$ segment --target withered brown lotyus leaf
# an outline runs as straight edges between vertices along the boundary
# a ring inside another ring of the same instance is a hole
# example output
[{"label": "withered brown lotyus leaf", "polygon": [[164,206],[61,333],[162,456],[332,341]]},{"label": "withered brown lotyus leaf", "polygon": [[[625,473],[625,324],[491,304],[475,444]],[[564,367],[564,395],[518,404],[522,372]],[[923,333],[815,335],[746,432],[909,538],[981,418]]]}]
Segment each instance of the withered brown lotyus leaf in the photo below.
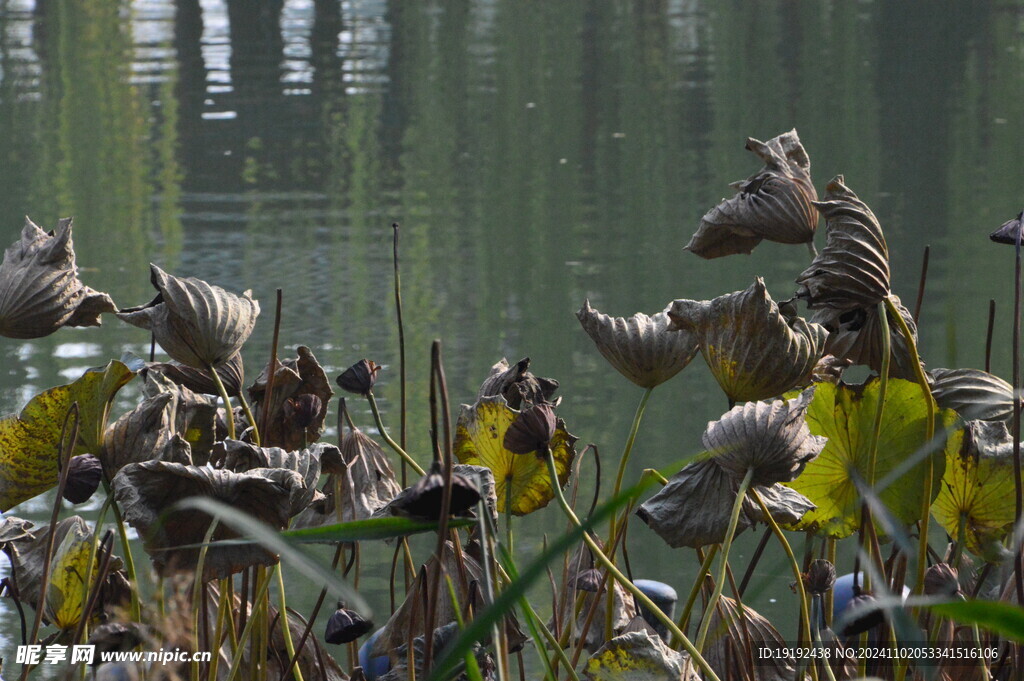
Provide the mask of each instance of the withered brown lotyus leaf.
[{"label": "withered brown lotyus leaf", "polygon": [[810,433],[805,416],[813,391],[811,387],[795,399],[769,402],[750,402],[734,407],[717,421],[710,422],[701,440],[705,450],[713,456],[713,460],[737,480],[742,480],[749,468],[754,468],[753,485],[767,485],[792,481],[803,469],[807,462],[817,457],[828,440]]},{"label": "withered brown lotyus leaf", "polygon": [[[159,371],[172,381],[197,393],[220,396],[219,391],[208,369],[199,369],[175,362],[158,363],[147,363],[149,369]],[[244,367],[241,354],[237,353],[215,369],[230,397],[241,395],[242,386],[244,379]]]},{"label": "withered brown lotyus leaf", "polygon": [[641,387],[652,388],[670,379],[688,365],[698,350],[696,338],[688,331],[671,329],[667,308],[651,317],[639,312],[628,318],[612,317],[593,308],[588,299],[577,313],[578,319],[601,353],[609,363],[629,380]]},{"label": "withered brown lotyus leaf", "polygon": [[318,444],[306,449],[289,452],[277,447],[262,447],[242,441],[229,439],[215,443],[211,455],[211,462],[218,467],[237,473],[283,470],[291,471],[297,473],[301,479],[301,485],[293,486],[291,490],[288,513],[290,518],[305,510],[319,495],[316,488],[321,472],[321,457],[326,450],[335,455],[337,448],[328,444]]},{"label": "withered brown lotyus leaf", "polygon": [[47,233],[27,218],[20,240],[6,249],[0,269],[0,335],[20,339],[39,338],[53,333],[63,326],[83,327],[101,325],[100,314],[116,312],[116,307],[108,295],[85,286],[79,279],[71,234],[73,221],[69,218],[61,219],[55,231]]},{"label": "withered brown lotyus leaf", "polygon": [[[277,363],[277,367],[266,426],[261,433],[263,444],[280,447],[289,450],[300,449],[319,440],[324,431],[324,422],[330,400],[334,394],[327,375],[310,349],[305,346],[298,346],[296,358],[283,360]],[[320,400],[311,421],[307,424],[290,417],[291,413],[288,408],[289,400],[294,400],[304,395],[312,395]],[[269,366],[260,373],[253,385],[248,389],[255,413],[260,414],[264,413]]]},{"label": "withered brown lotyus leaf", "polygon": [[[792,681],[796,675],[795,659],[786,653],[786,642],[778,631],[767,619],[745,604],[740,608],[734,599],[722,595],[711,620],[706,657],[709,664],[721,679],[734,679],[747,678],[748,660],[747,638],[754,657],[754,681]],[[763,660],[757,657],[757,650],[769,647],[774,654]]]},{"label": "withered brown lotyus leaf", "polygon": [[174,359],[194,368],[205,369],[209,366],[217,367],[231,359],[241,348],[251,333],[260,310],[259,303],[251,298],[251,291],[246,291],[240,296],[196,278],[179,278],[165,272],[151,263],[151,281],[159,294],[146,305],[120,310],[116,316],[131,325],[152,331],[157,343]]},{"label": "withered brown lotyus leaf", "polygon": [[[275,528],[284,529],[290,516],[293,498],[306,488],[302,476],[293,470],[258,468],[242,473],[162,461],[148,461],[126,465],[115,477],[112,486],[125,518],[139,533],[158,573],[165,576],[180,571],[188,572],[196,570],[199,548],[177,548],[201,544],[212,521],[209,515],[195,510],[166,512],[179,501],[194,496],[210,497],[228,504]],[[255,543],[211,547],[207,552],[202,579],[207,580],[226,577],[251,565],[274,565],[278,558]],[[238,534],[220,522],[212,536],[212,541],[237,538]]]},{"label": "withered brown lotyus leaf", "polygon": [[674,651],[653,632],[638,626],[635,630],[626,632],[604,643],[585,663],[582,678],[588,681],[652,681],[659,679],[677,681],[699,681],[699,677],[686,653]]},{"label": "withered brown lotyus leaf", "polygon": [[[825,352],[858,365],[866,365],[880,374],[882,366],[883,352],[881,326],[876,305],[865,308],[858,308],[842,311],[836,308],[824,307],[814,311],[811,317],[811,322],[820,324],[830,332],[825,345]],[[910,349],[891,312],[886,310],[890,339],[890,359],[889,376],[909,380],[917,380]],[[916,345],[917,337],[916,325],[910,312],[895,295],[889,295],[911,333]]]},{"label": "withered brown lotyus leaf", "polygon": [[481,385],[476,399],[501,395],[505,398],[508,405],[514,409],[522,408],[524,401],[528,405],[544,402],[553,402],[557,404],[558,400],[551,400],[559,384],[555,379],[538,377],[529,371],[530,359],[527,357],[510,366],[507,360],[503,358],[491,368],[488,376]]},{"label": "withered brown lotyus leaf", "polygon": [[805,321],[787,309],[783,311],[770,297],[762,278],[758,277],[746,290],[720,296],[710,301],[675,300],[668,313],[675,327],[693,333],[708,365],[719,384],[730,400],[735,402],[756,400],[777,396],[790,389],[806,384],[819,359],[823,354],[828,333],[823,326]]},{"label": "withered brown lotyus leaf", "polygon": [[890,293],[889,255],[884,235],[876,218],[870,209],[855,193],[845,186],[843,176],[839,175],[828,184],[824,200],[815,204],[826,219],[827,231],[827,244],[805,271],[797,277],[798,297],[806,299],[810,308],[828,307],[840,311],[873,307]]},{"label": "withered brown lotyus leaf", "polygon": [[928,372],[931,380],[932,394],[940,408],[954,410],[966,420],[1009,421],[1013,413],[1013,391],[1011,385],[999,377],[985,371],[974,369],[951,369],[937,368]]},{"label": "withered brown lotyus leaf", "polygon": [[764,142],[749,137],[745,148],[761,158],[766,164],[759,172],[745,180],[732,185],[738,192],[731,198],[725,199],[703,217],[698,229],[684,249],[708,259],[734,254],[749,254],[762,239],[788,244],[812,243],[818,221],[818,212],[814,205],[817,195],[810,177],[810,162],[795,129]]}]

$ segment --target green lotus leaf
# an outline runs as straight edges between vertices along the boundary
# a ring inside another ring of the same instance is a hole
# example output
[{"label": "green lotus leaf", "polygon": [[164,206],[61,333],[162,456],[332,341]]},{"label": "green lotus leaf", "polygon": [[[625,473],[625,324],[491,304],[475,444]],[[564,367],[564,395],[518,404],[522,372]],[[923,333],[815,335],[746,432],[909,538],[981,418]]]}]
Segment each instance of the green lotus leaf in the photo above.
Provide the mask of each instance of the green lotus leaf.
[{"label": "green lotus leaf", "polygon": [[[506,497],[510,494],[513,515],[525,515],[547,505],[553,497],[546,461],[535,454],[515,454],[504,447],[505,433],[519,412],[509,406],[503,396],[482,397],[473,406],[463,405],[457,425],[454,451],[460,463],[487,467],[494,473],[498,512],[505,512]],[[576,437],[568,433],[562,420],[558,419],[555,434],[550,444],[555,460],[560,486],[566,485],[575,453]]]},{"label": "green lotus leaf", "polygon": [[990,558],[998,557],[990,549],[1012,529],[1015,513],[1012,447],[1012,439],[1004,422],[973,421],[968,423],[961,447],[957,450],[947,450],[945,470],[940,491],[932,505],[932,514],[953,540],[960,537],[961,517],[966,548],[975,555]]},{"label": "green lotus leaf", "polygon": [[[880,431],[875,466],[871,472],[871,446],[875,415],[879,400],[879,380],[874,378],[862,385],[819,383],[805,417],[812,434],[828,437],[828,441],[819,456],[808,464],[801,475],[788,485],[811,500],[818,507],[808,512],[793,528],[818,532],[840,538],[848,536],[858,529],[860,521],[860,498],[855,485],[856,477],[868,483],[881,480],[925,445],[927,409],[934,408],[926,401],[918,384],[900,379],[889,379]],[[919,517],[925,489],[921,482],[926,478],[928,460],[924,458],[879,491],[879,497],[895,518],[910,524]],[[932,489],[926,492],[935,499],[942,478],[946,454],[941,450],[930,455],[934,465]],[[958,416],[951,410],[937,410],[935,419],[936,431],[953,426]],[[963,430],[951,430],[944,447],[945,451],[958,452],[963,438]]]},{"label": "green lotus leaf", "polygon": [[0,418],[0,511],[4,511],[55,486],[58,480],[57,450],[65,417],[73,403],[78,402],[80,421],[79,439],[75,444],[74,454],[95,453],[100,452],[108,410],[115,393],[134,377],[134,372],[120,361],[112,361],[102,368],[90,369],[73,383],[48,389],[32,398],[20,413]]}]

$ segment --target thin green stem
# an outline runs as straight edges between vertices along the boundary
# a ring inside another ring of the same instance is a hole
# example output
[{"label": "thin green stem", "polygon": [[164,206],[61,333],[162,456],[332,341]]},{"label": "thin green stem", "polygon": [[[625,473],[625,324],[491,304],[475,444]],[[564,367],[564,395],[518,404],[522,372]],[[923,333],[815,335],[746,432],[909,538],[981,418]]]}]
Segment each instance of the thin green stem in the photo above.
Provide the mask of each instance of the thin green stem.
[{"label": "thin green stem", "polygon": [[[624,588],[631,593],[639,604],[648,609],[680,641],[692,660],[704,672],[706,681],[721,681],[705,659],[673,621],[624,575],[616,567],[587,532],[583,532],[583,539],[595,557],[602,565]],[[577,528],[582,528],[582,524],[566,500],[558,483],[557,469],[552,451],[548,448],[546,452],[549,478],[555,497],[566,516]]]},{"label": "thin green stem", "polygon": [[[200,638],[200,630],[208,626],[208,622],[203,619],[203,614],[205,610],[201,605],[205,595],[205,581],[203,577],[205,563],[210,543],[219,522],[218,518],[214,518],[206,532],[198,555],[193,586],[192,602],[195,643],[195,649],[201,651],[204,647]],[[198,661],[193,661],[192,666],[192,681],[198,681],[200,674],[200,666]]]},{"label": "thin green stem", "polygon": [[891,358],[891,339],[886,309],[883,302],[879,302],[877,306],[877,312],[879,319],[881,334],[882,356],[878,398],[873,426],[872,437],[870,444],[870,463],[868,481],[869,485],[875,485],[875,472],[882,419],[883,418]]},{"label": "thin green stem", "polygon": [[721,548],[721,566],[713,590],[711,598],[708,603],[701,621],[696,642],[696,649],[702,651],[710,628],[711,619],[721,596],[727,576],[728,557],[732,541],[735,534],[743,502],[753,477],[754,470],[752,466],[748,470],[740,484],[733,506],[727,531]]},{"label": "thin green stem", "polygon": [[208,364],[207,367],[218,390],[225,407],[225,418],[227,429],[229,439],[235,439],[236,436],[233,411],[229,395],[218,373],[212,364]]},{"label": "thin green stem", "polygon": [[[802,576],[800,566],[786,537],[776,522],[756,489],[751,489],[750,493],[760,507],[765,519],[778,539],[790,561],[799,595],[804,629],[802,633],[805,641],[809,642],[813,641],[811,634],[811,627],[810,610],[807,595]],[[813,680],[817,681],[817,670],[812,664],[810,669]]]},{"label": "thin green stem", "polygon": [[[261,445],[261,438],[256,419],[247,400],[245,399],[244,395],[241,391],[239,394],[239,398],[243,411],[253,430],[252,435],[252,440],[257,446]],[[303,430],[303,435],[305,438],[305,430]]]},{"label": "thin green stem", "polygon": [[[697,578],[694,582],[689,595],[678,620],[678,627],[682,630],[687,630],[689,623],[689,618],[692,610],[703,586],[704,581],[713,560],[718,551],[719,545],[713,544],[704,558],[700,567]],[[673,640],[670,646],[675,647],[680,642]]]},{"label": "thin green stem", "polygon": [[[122,516],[116,501],[112,505],[122,549],[127,577],[131,586],[130,593],[130,612],[132,621],[141,622],[141,605],[139,600],[137,575],[134,561]],[[108,496],[112,492],[107,488]]]},{"label": "thin green stem", "polygon": [[612,494],[613,498],[620,492],[624,476],[631,453],[648,400],[654,388],[650,387],[644,391],[635,413],[622,455],[621,455]]},{"label": "thin green stem", "polygon": [[372,392],[368,392],[367,398],[379,432],[381,436],[390,447],[414,470],[421,476],[425,475],[424,469],[396,442],[389,436],[381,418],[379,409],[374,396]]},{"label": "thin green stem", "polygon": [[[287,612],[287,607],[283,575],[280,562],[274,567],[274,570],[277,582],[279,602],[279,613],[278,622],[282,629],[282,633],[289,659],[296,659],[296,650],[292,639]],[[296,665],[292,671],[294,675],[295,681],[304,681],[300,666]]]},{"label": "thin green stem", "polygon": [[[248,618],[246,625],[239,637],[238,653],[233,657],[231,667],[226,681],[233,681],[236,677],[240,668],[242,660],[244,656],[242,653],[248,640],[252,633],[255,621],[262,618],[256,616],[257,603],[261,601],[266,595],[270,584],[270,579],[264,572],[260,577],[255,596],[253,599],[253,615]],[[258,651],[254,651],[251,659],[254,669],[258,663]]]},{"label": "thin green stem", "polygon": [[[927,447],[931,447],[935,432],[935,404],[927,378],[921,365],[915,341],[906,323],[891,298],[887,297],[885,302],[905,339],[909,351],[911,364],[927,405],[925,441]],[[915,594],[923,593],[924,577],[928,561],[928,542],[931,496],[934,478],[934,465],[932,456],[930,451],[927,458],[927,470],[923,487],[924,491],[920,522],[917,579],[914,589]]]}]

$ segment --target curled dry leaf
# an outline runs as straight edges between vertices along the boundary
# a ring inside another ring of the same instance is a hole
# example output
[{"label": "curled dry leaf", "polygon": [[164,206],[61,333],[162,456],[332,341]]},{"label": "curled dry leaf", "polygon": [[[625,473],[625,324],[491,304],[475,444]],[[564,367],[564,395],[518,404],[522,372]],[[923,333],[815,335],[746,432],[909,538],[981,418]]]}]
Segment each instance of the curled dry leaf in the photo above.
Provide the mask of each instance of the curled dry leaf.
[{"label": "curled dry leaf", "polygon": [[[281,447],[290,450],[302,448],[319,440],[324,430],[324,423],[330,399],[334,394],[327,375],[310,349],[305,346],[299,346],[296,351],[298,357],[278,362],[266,426],[261,433],[263,444]],[[320,402],[311,421],[304,425],[287,416],[289,401],[307,395],[315,396]],[[260,414],[264,412],[269,365],[261,373],[249,390],[249,394],[254,403],[255,413]]]},{"label": "curled dry leaf", "polygon": [[1009,421],[1013,413],[1013,393],[1012,386],[1004,380],[990,373],[975,369],[946,369],[938,368],[928,372],[931,379],[932,394],[940,408],[953,409],[966,420]]},{"label": "curled dry leaf", "polygon": [[[722,595],[711,620],[706,657],[709,664],[721,679],[734,679],[747,678],[748,660],[748,648],[746,642],[749,636],[749,649],[755,655],[754,681],[792,681],[796,676],[796,660],[788,653],[786,641],[767,619],[745,604],[740,608],[734,599]],[[774,654],[763,659],[756,657],[757,651],[765,647],[770,648]]]},{"label": "curled dry leaf", "polygon": [[63,326],[99,326],[101,313],[115,313],[116,307],[108,295],[85,286],[79,279],[71,235],[72,223],[70,218],[61,219],[55,231],[47,233],[27,218],[19,241],[7,248],[0,269],[0,335],[11,338],[28,339],[47,336]]},{"label": "curled dry leaf", "polygon": [[[444,492],[445,483],[443,467],[439,461],[435,461],[422,477],[410,487],[403,490],[388,504],[387,510],[394,515],[437,522],[443,514]],[[451,479],[451,491],[448,515],[467,515],[472,513],[481,498],[481,494],[474,480],[456,473],[453,468]]]},{"label": "curled dry leaf", "polygon": [[481,385],[477,396],[478,400],[485,397],[503,396],[513,409],[520,409],[523,405],[538,404],[544,402],[552,402],[553,396],[559,385],[554,379],[538,377],[529,371],[530,359],[526,357],[510,367],[505,357],[491,367],[489,375]]},{"label": "curled dry leaf", "polygon": [[762,278],[758,277],[747,290],[721,296],[710,301],[675,300],[668,313],[675,327],[693,334],[710,369],[727,396],[734,402],[756,400],[772,397],[806,383],[823,352],[828,332],[820,325],[807,322],[786,309],[782,311],[769,295]]},{"label": "curled dry leaf", "polygon": [[[820,324],[830,332],[825,345],[825,352],[855,364],[868,366],[877,373],[881,373],[883,354],[881,326],[876,305],[865,308],[856,308],[843,311],[830,307],[815,310],[811,317],[812,322]],[[890,376],[910,380],[917,379],[910,348],[902,334],[891,312],[886,310],[890,336]],[[911,333],[916,345],[917,339],[916,325],[910,312],[895,295],[890,295],[892,300]]]},{"label": "curled dry leaf", "polygon": [[[195,511],[169,511],[179,500],[194,496],[208,496],[228,504],[275,528],[285,529],[294,498],[306,486],[302,476],[293,470],[258,468],[242,473],[162,461],[148,461],[125,465],[113,480],[114,496],[123,509],[124,517],[139,533],[158,573],[165,576],[174,572],[195,570],[200,549],[176,547],[201,544],[212,521],[210,515]],[[207,552],[202,579],[207,580],[226,577],[251,565],[273,565],[278,558],[255,543],[211,547]],[[212,541],[237,538],[237,534],[221,522],[213,533]]]},{"label": "curled dry leaf", "polygon": [[810,308],[827,307],[842,311],[858,308],[873,307],[890,293],[890,276],[888,251],[884,235],[876,218],[870,209],[855,193],[845,186],[843,176],[839,175],[828,184],[824,200],[815,204],[826,219],[827,231],[827,244],[805,271],[797,277],[798,296],[807,300]]},{"label": "curled dry leaf", "polygon": [[143,386],[144,400],[131,411],[123,415],[106,430],[101,461],[106,479],[111,480],[121,468],[127,464],[150,460],[176,461],[185,464],[202,464],[206,462],[213,444],[216,408],[213,401],[171,381],[158,372],[149,371],[145,373]]},{"label": "curled dry leaf", "polygon": [[612,317],[593,308],[588,299],[577,313],[577,318],[600,352],[611,365],[628,379],[642,388],[652,388],[670,379],[689,364],[698,350],[696,339],[687,331],[671,329],[667,309],[651,317],[639,312],[628,318]]},{"label": "curled dry leaf", "polygon": [[[219,396],[219,391],[208,369],[201,369],[175,362],[165,363],[147,363],[148,368],[158,371],[175,383],[183,386],[197,393]],[[230,397],[241,395],[242,386],[244,381],[244,367],[241,354],[237,353],[215,369]]]},{"label": "curled dry leaf", "polygon": [[1020,236],[1021,230],[1024,225],[1024,212],[1020,212],[1018,216],[1004,223],[994,232],[990,234],[990,238],[993,242],[1015,246]]},{"label": "curled dry leaf", "polygon": [[[506,503],[511,502],[513,515],[524,515],[546,506],[554,496],[549,478],[546,458],[530,454],[516,454],[504,447],[505,435],[519,413],[508,405],[502,396],[480,398],[475,405],[463,405],[457,424],[454,451],[459,461],[466,464],[485,466],[492,471],[496,485],[498,512],[504,512]],[[577,438],[568,432],[563,421],[558,418],[554,435],[549,445],[554,455],[558,477],[557,484],[563,487],[567,483],[571,466],[576,454],[575,445]]]},{"label": "curled dry leaf", "polygon": [[302,512],[312,503],[319,493],[316,488],[321,472],[320,460],[324,451],[330,451],[336,455],[338,449],[328,444],[318,444],[306,449],[289,452],[277,447],[262,447],[249,443],[231,439],[217,442],[214,446],[210,458],[218,467],[237,473],[253,473],[287,471],[296,473],[302,483],[290,485],[288,516],[292,517]]},{"label": "curled dry leaf", "polygon": [[733,408],[717,421],[710,422],[702,438],[703,447],[714,457],[714,461],[729,473],[734,480],[742,480],[748,469],[754,468],[753,485],[767,485],[794,480],[808,462],[818,456],[828,439],[811,434],[805,419],[805,414],[814,391],[812,387],[804,391],[795,399],[769,402],[750,402]]},{"label": "curled dry leaf", "polygon": [[240,297],[196,278],[181,278],[168,274],[151,263],[151,281],[159,294],[147,305],[120,310],[116,315],[127,323],[151,331],[159,345],[174,359],[194,368],[205,369],[211,366],[216,367],[230,360],[240,349],[251,333],[260,310],[259,304],[251,298],[251,291],[246,291]]},{"label": "curled dry leaf", "polygon": [[745,148],[761,158],[766,164],[759,172],[745,180],[731,185],[738,191],[732,198],[724,200],[704,216],[697,231],[685,248],[704,258],[713,258],[740,253],[750,253],[762,239],[789,244],[812,243],[819,216],[815,206],[817,195],[810,177],[810,162],[795,129],[764,142],[749,137]]},{"label": "curled dry leaf", "polygon": [[654,681],[663,679],[675,681],[699,681],[699,677],[694,670],[688,655],[672,650],[658,636],[647,630],[642,629],[622,634],[606,642],[586,661],[582,677],[590,681]]}]

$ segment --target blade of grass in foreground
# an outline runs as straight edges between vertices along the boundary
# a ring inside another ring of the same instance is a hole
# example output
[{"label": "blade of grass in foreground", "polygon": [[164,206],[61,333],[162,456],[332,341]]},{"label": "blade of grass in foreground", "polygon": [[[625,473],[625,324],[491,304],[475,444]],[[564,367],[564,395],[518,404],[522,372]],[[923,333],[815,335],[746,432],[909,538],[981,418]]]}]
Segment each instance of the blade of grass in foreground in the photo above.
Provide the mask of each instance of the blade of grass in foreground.
[{"label": "blade of grass in foreground", "polygon": [[246,535],[269,551],[278,554],[282,560],[317,584],[321,584],[336,596],[342,599],[368,619],[372,617],[372,612],[369,606],[357,591],[331,571],[327,565],[311,554],[296,541],[285,537],[274,528],[228,505],[207,497],[191,497],[176,503],[175,509],[192,509],[204,512],[238,532]]},{"label": "blade of grass in foreground", "polygon": [[932,611],[964,624],[976,624],[981,628],[995,633],[1005,638],[1018,642],[1024,642],[1024,609],[1019,606],[1001,602],[976,600],[965,600],[963,601],[934,604],[928,606]]},{"label": "blade of grass in foreground", "polygon": [[[546,568],[548,564],[582,541],[583,533],[590,530],[613,515],[616,511],[638,496],[654,482],[652,478],[627,489],[596,509],[592,515],[582,521],[582,525],[556,539],[542,554],[522,571],[517,579],[498,595],[494,602],[473,619],[454,642],[448,646],[438,660],[428,681],[445,681],[473,643],[487,637],[493,625],[511,611],[533,583],[546,573]],[[678,470],[678,466],[670,468],[669,476]]]}]

